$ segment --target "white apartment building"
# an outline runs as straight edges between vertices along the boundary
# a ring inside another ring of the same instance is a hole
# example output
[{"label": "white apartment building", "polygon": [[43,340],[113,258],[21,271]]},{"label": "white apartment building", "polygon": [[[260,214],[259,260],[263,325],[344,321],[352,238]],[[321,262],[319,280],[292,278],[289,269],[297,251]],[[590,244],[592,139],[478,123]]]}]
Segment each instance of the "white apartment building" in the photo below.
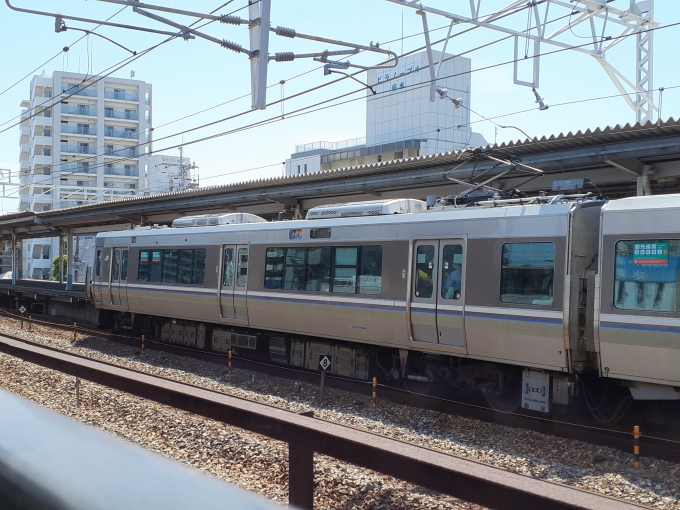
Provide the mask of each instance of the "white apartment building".
[{"label": "white apartment building", "polygon": [[[117,199],[149,193],[144,188],[144,168],[140,179],[140,157],[152,150],[150,137],[152,122],[152,86],[144,81],[107,77],[93,83],[98,78],[81,74],[56,71],[51,75],[33,76],[30,87],[30,99],[21,102],[22,116],[20,142],[20,211],[42,211]],[[53,257],[58,256],[58,238],[26,240],[22,250],[22,277],[43,278],[50,274]]]},{"label": "white apartment building", "polygon": [[[448,98],[435,93],[433,102],[430,95],[430,76],[427,53],[423,52],[401,58],[396,69],[368,70],[367,83],[372,84],[376,94],[367,89],[365,137],[337,142],[318,142],[297,146],[295,152],[286,162],[286,175],[296,175],[343,167],[438,153],[488,144],[481,135],[472,131],[470,124],[471,84],[470,79],[471,59],[444,54],[435,87],[446,89]],[[433,50],[436,70],[442,53]],[[459,100],[465,107],[457,108],[449,98]]]}]

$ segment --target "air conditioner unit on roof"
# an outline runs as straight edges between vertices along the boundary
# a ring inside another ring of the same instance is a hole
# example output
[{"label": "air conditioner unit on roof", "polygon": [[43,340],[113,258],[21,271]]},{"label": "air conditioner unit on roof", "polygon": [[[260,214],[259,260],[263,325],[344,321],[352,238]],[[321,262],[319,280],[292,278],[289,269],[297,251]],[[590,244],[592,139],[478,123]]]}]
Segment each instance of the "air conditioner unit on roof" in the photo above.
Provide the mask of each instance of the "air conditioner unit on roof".
[{"label": "air conditioner unit on roof", "polygon": [[327,205],[315,207],[309,210],[305,219],[316,219],[371,216],[412,213],[426,211],[427,207],[425,202],[417,199],[388,199],[369,201]]},{"label": "air conditioner unit on roof", "polygon": [[173,228],[213,226],[232,224],[236,224],[255,223],[266,222],[266,220],[256,215],[247,213],[228,213],[226,214],[210,214],[186,217],[175,219],[172,224]]}]

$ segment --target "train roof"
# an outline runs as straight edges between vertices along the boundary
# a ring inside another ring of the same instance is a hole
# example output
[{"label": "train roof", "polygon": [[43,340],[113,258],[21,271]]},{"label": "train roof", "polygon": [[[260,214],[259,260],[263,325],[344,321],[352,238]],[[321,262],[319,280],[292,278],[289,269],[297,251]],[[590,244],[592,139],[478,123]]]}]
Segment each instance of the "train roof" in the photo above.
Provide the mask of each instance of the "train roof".
[{"label": "train roof", "polygon": [[603,208],[604,212],[615,212],[624,211],[628,212],[667,209],[680,209],[680,194],[663,195],[641,196],[625,198],[609,201]]},{"label": "train roof", "polygon": [[602,234],[624,236],[634,234],[646,234],[654,236],[656,234],[669,234],[676,239],[678,235],[678,220],[680,213],[680,193],[670,195],[658,195],[626,198],[608,202],[603,208],[602,219]]},{"label": "train roof", "polygon": [[262,223],[251,223],[179,228],[161,227],[139,227],[132,230],[114,231],[97,235],[110,238],[136,236],[186,234],[250,231],[277,230],[312,228],[353,227],[437,222],[524,218],[535,219],[567,216],[571,209],[575,206],[575,202],[560,202],[552,204],[546,203],[527,205],[520,205],[509,207],[477,207],[449,208],[438,210],[430,210],[412,213],[308,220],[307,219],[278,221]]}]

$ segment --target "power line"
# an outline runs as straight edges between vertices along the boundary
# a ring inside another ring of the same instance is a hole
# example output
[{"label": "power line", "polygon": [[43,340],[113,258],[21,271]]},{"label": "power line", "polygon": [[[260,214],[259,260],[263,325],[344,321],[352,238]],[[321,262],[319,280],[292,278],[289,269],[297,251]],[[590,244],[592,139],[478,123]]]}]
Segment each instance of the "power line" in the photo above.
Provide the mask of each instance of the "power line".
[{"label": "power line", "polygon": [[[78,43],[82,40],[87,37],[87,33],[79,38],[69,46],[67,46],[59,52],[45,62],[29,73],[18,80],[0,93],[0,97],[1,96],[8,91],[33,74],[38,70],[46,65],[66,51],[67,51]],[[104,21],[109,21],[120,13],[128,7],[124,5],[124,7],[109,17]],[[90,32],[93,32],[102,26],[101,24],[91,30]]]},{"label": "power line", "polygon": [[[184,145],[188,145],[197,143],[228,134],[270,123],[273,119],[269,118],[234,130],[229,130],[218,134],[212,135],[186,143],[178,144],[160,150],[166,150]],[[177,133],[160,138],[156,142],[191,132],[242,116],[252,112],[254,110],[249,110],[209,123],[182,131]],[[364,90],[363,88],[354,91],[339,95],[339,96],[310,105],[294,111],[293,114],[330,102],[335,101]],[[443,79],[453,77],[489,69],[512,63],[519,59],[514,59],[509,61],[498,63],[462,73],[456,73],[446,77],[436,79]],[[328,85],[328,83],[312,88],[294,95],[288,98],[298,97],[316,90]],[[639,31],[641,32],[673,27],[679,25],[679,23],[672,24]],[[560,48],[537,56],[553,54],[563,51],[570,48]],[[144,142],[131,147],[127,147],[122,150],[128,150],[132,148],[137,148],[152,142]],[[433,80],[429,80],[417,86],[419,87],[426,86]],[[276,100],[266,106],[271,106],[280,103],[282,100]],[[626,34],[621,36],[617,36],[617,38],[624,38],[634,34]],[[353,100],[344,102],[338,104],[345,104],[352,101],[363,98],[358,98]],[[399,93],[406,90],[406,88],[396,91]],[[119,161],[127,160],[131,158],[122,158]],[[159,152],[159,150],[155,150],[148,154]],[[448,60],[457,56],[451,56]],[[385,93],[394,91],[386,91],[381,93]],[[392,79],[381,82],[384,83]],[[277,115],[274,119],[279,119]],[[289,118],[292,114],[288,114]],[[334,80],[336,82],[341,80]]]}]

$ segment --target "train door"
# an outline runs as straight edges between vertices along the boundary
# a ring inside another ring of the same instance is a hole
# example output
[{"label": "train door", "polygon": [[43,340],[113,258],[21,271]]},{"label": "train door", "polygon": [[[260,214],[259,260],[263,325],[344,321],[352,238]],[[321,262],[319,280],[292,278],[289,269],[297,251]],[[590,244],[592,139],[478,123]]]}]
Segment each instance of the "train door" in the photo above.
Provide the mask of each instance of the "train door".
[{"label": "train door", "polygon": [[412,292],[410,310],[412,336],[414,341],[436,343],[458,347],[462,352],[466,352],[464,324],[464,258],[465,244],[463,239],[454,239],[450,240],[430,240],[416,241],[414,247]]},{"label": "train door", "polygon": [[220,317],[232,319],[235,318],[234,303],[234,291],[235,281],[234,274],[236,254],[236,247],[233,245],[229,246],[225,245],[222,248],[222,261],[220,285],[219,295]]},{"label": "train door", "polygon": [[94,303],[100,305],[103,303],[102,298],[102,274],[103,252],[104,251],[103,246],[96,246],[96,250],[94,264],[92,279],[92,296]]},{"label": "train door", "polygon": [[127,299],[127,284],[128,262],[129,252],[127,247],[114,247],[112,250],[111,269],[109,286],[110,290],[111,304],[114,306],[119,306],[127,309],[128,304]]},{"label": "train door", "polygon": [[436,317],[438,278],[437,262],[439,251],[439,241],[434,240],[430,241],[416,241],[414,247],[414,260],[413,281],[410,312],[411,320],[412,336],[415,341],[438,343],[438,337]]},{"label": "train door", "polygon": [[234,294],[234,315],[236,319],[248,320],[247,307],[247,284],[248,270],[249,250],[247,245],[238,245],[236,248],[236,258],[235,262],[236,266]]},{"label": "train door", "polygon": [[464,325],[464,250],[465,246],[463,240],[439,240],[439,291],[437,297],[437,318],[438,340],[440,344],[450,345],[462,348],[466,353],[466,345]]}]

